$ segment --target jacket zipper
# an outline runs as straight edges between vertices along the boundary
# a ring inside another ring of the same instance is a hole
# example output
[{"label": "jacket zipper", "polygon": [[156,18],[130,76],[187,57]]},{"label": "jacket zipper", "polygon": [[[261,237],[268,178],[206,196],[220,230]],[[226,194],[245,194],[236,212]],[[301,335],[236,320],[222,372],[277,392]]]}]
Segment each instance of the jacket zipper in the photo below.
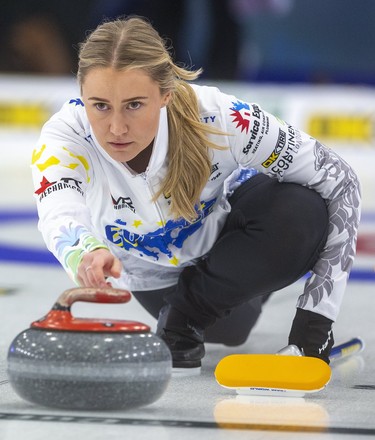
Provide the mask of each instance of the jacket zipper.
[{"label": "jacket zipper", "polygon": [[[156,201],[151,203],[155,204],[154,205],[157,213],[157,215],[160,221],[161,226],[163,229],[163,231],[165,231],[165,227],[166,221],[158,202]],[[154,195],[154,193],[149,182],[147,177],[147,173],[148,169],[146,169],[146,171],[142,173],[141,174],[141,175],[145,182],[149,193],[151,195],[151,199]]]}]

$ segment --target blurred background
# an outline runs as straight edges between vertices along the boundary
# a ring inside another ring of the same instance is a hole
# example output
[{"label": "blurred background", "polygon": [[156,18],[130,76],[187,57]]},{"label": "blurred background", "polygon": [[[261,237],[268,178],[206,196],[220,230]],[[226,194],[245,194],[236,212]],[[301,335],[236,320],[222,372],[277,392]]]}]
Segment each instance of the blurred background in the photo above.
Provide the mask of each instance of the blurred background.
[{"label": "blurred background", "polygon": [[120,15],[136,14],[148,17],[163,36],[172,40],[176,60],[197,67],[203,66],[206,78],[263,82],[267,81],[287,83],[296,82],[320,83],[375,84],[375,59],[372,55],[372,43],[375,37],[375,2],[371,0],[352,1],[346,0],[239,0],[82,0],[78,2],[39,0],[2,0],[0,59],[0,68],[2,72],[60,75],[69,75],[76,71],[77,53],[76,48],[78,43],[83,40],[87,31],[94,28],[105,18],[114,18]]}]

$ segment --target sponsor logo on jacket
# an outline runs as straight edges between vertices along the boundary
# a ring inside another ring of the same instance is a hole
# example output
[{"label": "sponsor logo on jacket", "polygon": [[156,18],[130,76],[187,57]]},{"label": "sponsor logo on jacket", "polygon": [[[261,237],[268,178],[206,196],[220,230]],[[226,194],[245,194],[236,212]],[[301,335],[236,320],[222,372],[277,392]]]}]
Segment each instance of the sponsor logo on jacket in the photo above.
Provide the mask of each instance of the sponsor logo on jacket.
[{"label": "sponsor logo on jacket", "polygon": [[285,148],[283,152],[279,154],[277,158],[268,166],[271,166],[270,171],[272,175],[282,177],[292,164],[296,155],[300,148],[302,142],[300,132],[292,127],[293,126],[288,126],[287,136],[287,140]]},{"label": "sponsor logo on jacket", "polygon": [[286,142],[286,134],[283,130],[279,129],[279,133],[276,145],[270,156],[261,164],[265,168],[269,168],[278,158],[281,153],[281,152],[285,146]]},{"label": "sponsor logo on jacket", "polygon": [[116,210],[120,210],[125,208],[129,209],[133,212],[135,213],[135,210],[132,199],[129,197],[118,197],[116,200],[111,194],[111,197],[114,209]]},{"label": "sponsor logo on jacket", "polygon": [[229,115],[233,118],[232,122],[236,124],[236,128],[240,128],[242,133],[244,130],[247,135],[249,129],[251,116],[251,112],[250,105],[247,103],[242,102],[238,100],[237,102],[232,102],[233,106],[229,109],[233,112]]},{"label": "sponsor logo on jacket", "polygon": [[250,138],[247,144],[243,149],[242,152],[247,155],[251,149],[252,155],[256,152],[263,138],[263,136],[268,134],[269,130],[269,119],[256,104],[252,104],[252,127],[250,133]]},{"label": "sponsor logo on jacket", "polygon": [[210,116],[201,116],[200,118],[201,122],[206,123],[211,123],[215,122],[216,116],[212,115],[214,116],[208,115]]},{"label": "sponsor logo on jacket", "polygon": [[69,177],[63,177],[58,181],[51,182],[44,176],[40,183],[40,187],[35,191],[35,194],[40,196],[39,199],[40,201],[47,196],[52,193],[58,191],[66,189],[72,189],[83,195],[83,191],[80,186],[83,182]]},{"label": "sponsor logo on jacket", "polygon": [[210,180],[213,181],[219,178],[222,174],[222,173],[223,172],[219,171],[219,163],[216,163],[212,165],[211,172],[211,176]]}]

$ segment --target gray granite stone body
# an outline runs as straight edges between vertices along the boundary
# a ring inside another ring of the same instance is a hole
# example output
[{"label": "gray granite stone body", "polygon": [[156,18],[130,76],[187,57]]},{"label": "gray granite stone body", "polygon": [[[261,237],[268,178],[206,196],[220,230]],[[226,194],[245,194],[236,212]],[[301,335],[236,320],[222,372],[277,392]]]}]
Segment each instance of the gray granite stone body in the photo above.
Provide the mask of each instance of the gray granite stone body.
[{"label": "gray granite stone body", "polygon": [[152,333],[117,333],[54,331],[48,331],[31,328],[20,333],[11,344],[8,353],[8,375],[11,385],[18,395],[26,400],[43,406],[70,409],[98,410],[132,408],[152,403],[160,397],[167,387],[171,376],[172,366],[170,351],[162,340]]}]

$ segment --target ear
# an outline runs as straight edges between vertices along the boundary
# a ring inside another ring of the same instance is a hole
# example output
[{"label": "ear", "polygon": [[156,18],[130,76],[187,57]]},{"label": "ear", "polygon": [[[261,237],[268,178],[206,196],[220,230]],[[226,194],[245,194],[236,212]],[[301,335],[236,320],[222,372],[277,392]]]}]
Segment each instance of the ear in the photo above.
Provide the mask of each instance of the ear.
[{"label": "ear", "polygon": [[161,107],[167,106],[169,103],[172,97],[172,92],[170,92],[172,91],[168,92],[164,95],[163,95],[162,99],[162,103]]}]

